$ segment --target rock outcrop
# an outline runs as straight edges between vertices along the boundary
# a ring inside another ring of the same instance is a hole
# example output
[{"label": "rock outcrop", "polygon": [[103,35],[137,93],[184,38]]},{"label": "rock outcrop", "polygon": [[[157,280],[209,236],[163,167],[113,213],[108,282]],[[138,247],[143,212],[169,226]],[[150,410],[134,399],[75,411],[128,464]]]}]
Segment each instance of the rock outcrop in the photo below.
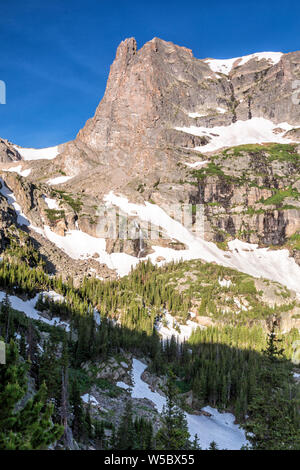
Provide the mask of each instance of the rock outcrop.
[{"label": "rock outcrop", "polygon": [[21,160],[21,157],[19,153],[14,147],[11,143],[4,139],[0,139],[0,162],[3,163],[7,163],[16,161]]}]

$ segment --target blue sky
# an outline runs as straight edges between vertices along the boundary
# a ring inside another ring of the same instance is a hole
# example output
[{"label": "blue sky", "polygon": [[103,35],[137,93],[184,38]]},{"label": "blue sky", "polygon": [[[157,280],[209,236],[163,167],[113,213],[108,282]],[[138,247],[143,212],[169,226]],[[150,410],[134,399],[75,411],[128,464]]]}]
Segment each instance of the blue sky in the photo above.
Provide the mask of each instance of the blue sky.
[{"label": "blue sky", "polygon": [[297,1],[262,1],[175,0],[147,1],[57,0],[0,0],[0,80],[5,81],[7,88],[6,105],[0,104],[0,136],[22,146],[39,147],[51,146],[73,139],[89,117],[91,117],[104,93],[110,65],[113,61],[118,44],[127,37],[135,36],[139,48],[155,36],[192,49],[196,58],[228,58],[263,51],[277,51],[288,52],[299,49],[300,5]]}]

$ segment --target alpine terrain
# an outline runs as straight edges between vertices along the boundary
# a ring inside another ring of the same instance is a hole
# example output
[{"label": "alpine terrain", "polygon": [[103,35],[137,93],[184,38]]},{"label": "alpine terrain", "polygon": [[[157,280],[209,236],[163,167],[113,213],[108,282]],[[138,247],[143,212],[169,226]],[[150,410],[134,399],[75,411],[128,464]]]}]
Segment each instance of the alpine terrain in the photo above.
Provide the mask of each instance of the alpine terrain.
[{"label": "alpine terrain", "polygon": [[0,335],[6,350],[5,364],[0,365],[0,449],[139,449],[148,450],[245,449],[286,450],[300,447],[300,53],[263,52],[226,60],[197,59],[189,49],[155,38],[138,50],[134,37],[121,42],[110,70],[105,93],[94,114],[72,141],[44,149],[23,148],[1,137],[0,142],[0,225],[1,243],[0,280]]}]

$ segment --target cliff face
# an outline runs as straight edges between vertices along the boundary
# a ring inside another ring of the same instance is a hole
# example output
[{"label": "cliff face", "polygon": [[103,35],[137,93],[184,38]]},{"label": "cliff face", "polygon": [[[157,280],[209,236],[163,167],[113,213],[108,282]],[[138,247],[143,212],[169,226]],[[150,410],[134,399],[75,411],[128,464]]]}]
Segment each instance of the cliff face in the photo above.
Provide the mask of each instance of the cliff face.
[{"label": "cliff face", "polygon": [[[173,158],[167,147],[196,147],[206,142],[195,136],[194,141],[184,133],[174,129],[177,127],[196,125],[210,127],[221,125],[228,125],[238,120],[245,120],[255,117],[263,117],[271,120],[276,124],[287,122],[296,127],[300,124],[300,108],[292,97],[296,97],[293,83],[300,77],[300,51],[282,55],[277,64],[268,59],[254,57],[244,61],[237,59],[228,75],[211,70],[210,61],[193,58],[191,50],[155,38],[138,50],[135,39],[130,37],[121,43],[111,68],[104,97],[100,103],[93,118],[88,120],[85,126],[78,134],[76,140],[68,145],[64,153],[65,168],[69,169],[74,158],[78,160],[78,170],[98,164],[116,166],[123,169],[125,173],[136,171],[147,171],[156,166],[161,167],[165,161],[168,165]],[[191,113],[200,113],[204,110],[203,117],[190,117]]]},{"label": "cliff face", "polygon": [[3,163],[9,163],[9,162],[21,160],[21,157],[17,150],[13,147],[13,145],[6,140],[4,139],[0,139],[0,162]]}]

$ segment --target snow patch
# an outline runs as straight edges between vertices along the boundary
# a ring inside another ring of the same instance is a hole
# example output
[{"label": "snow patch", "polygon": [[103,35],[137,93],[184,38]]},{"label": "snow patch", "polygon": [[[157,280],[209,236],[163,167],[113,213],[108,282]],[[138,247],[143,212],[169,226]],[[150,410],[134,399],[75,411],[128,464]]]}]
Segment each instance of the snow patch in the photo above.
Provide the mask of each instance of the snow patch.
[{"label": "snow patch", "polygon": [[58,204],[56,200],[54,199],[49,198],[43,195],[44,196],[42,196],[46,203],[49,208],[50,209],[54,209],[58,210],[60,209]]},{"label": "snow patch", "polygon": [[[59,317],[55,317],[50,320],[42,316],[39,311],[35,309],[35,306],[40,294],[54,298],[61,295],[55,293],[54,291],[45,291],[38,294],[33,298],[25,301],[16,296],[9,295],[9,299],[11,303],[12,308],[18,311],[23,312],[26,316],[35,320],[39,320],[52,326],[59,326],[64,327],[66,331],[70,330],[69,326],[66,322],[62,322]],[[5,298],[5,292],[0,291],[0,302]]]},{"label": "snow patch", "polygon": [[29,226],[30,224],[29,220],[26,217],[23,213],[21,207],[16,201],[15,197],[13,193],[6,185],[3,179],[1,178],[0,177],[0,182],[2,186],[0,190],[0,193],[7,199],[8,203],[9,204],[13,206],[15,211],[17,215],[17,223],[22,226],[22,225]]},{"label": "snow patch", "polygon": [[171,339],[173,335],[179,343],[183,343],[184,341],[188,340],[191,335],[193,331],[199,328],[199,324],[191,321],[192,320],[187,320],[186,325],[179,324],[173,316],[166,311],[165,311],[162,318],[155,326],[156,329],[161,336],[163,340]]},{"label": "snow patch", "polygon": [[208,64],[211,70],[216,73],[222,73],[228,75],[232,69],[234,67],[243,65],[253,58],[259,61],[264,59],[270,62],[274,65],[279,62],[283,54],[280,52],[262,52],[260,53],[256,53],[240,57],[233,58],[227,59],[205,59],[204,62]]},{"label": "snow patch", "polygon": [[[219,413],[217,410],[210,407],[206,407],[202,409],[208,412],[213,416],[209,417],[202,415],[196,415],[185,413],[192,441],[196,433],[198,436],[200,445],[203,449],[207,449],[212,441],[215,441],[220,449],[237,450],[247,443],[244,431],[239,426],[234,424],[235,418],[231,413]],[[148,384],[140,378],[147,366],[140,361],[134,358],[133,361],[133,381],[132,398],[147,398],[154,403],[159,413],[161,413],[166,402],[166,398],[158,393],[151,391]]]},{"label": "snow patch", "polygon": [[92,406],[96,406],[100,404],[94,396],[87,393],[83,395],[82,394],[81,399],[82,399],[84,403],[94,405]]},{"label": "snow patch", "polygon": [[188,166],[192,168],[193,168],[205,165],[206,164],[210,161],[207,160],[205,161],[200,161],[192,163],[184,162],[186,166]]},{"label": "snow patch", "polygon": [[[229,147],[247,144],[257,144],[270,142],[277,143],[290,143],[290,139],[284,138],[283,136],[285,132],[292,129],[294,127],[286,123],[274,124],[272,121],[262,118],[255,117],[246,121],[238,121],[227,126],[217,126],[212,128],[191,126],[189,127],[176,127],[176,129],[197,136],[205,136],[210,135],[211,139],[210,142],[205,145],[195,148],[195,150],[200,150],[202,153],[215,151],[224,147]],[[273,132],[275,128],[282,128],[282,133],[276,133]],[[217,134],[216,136],[212,136],[212,134]]]},{"label": "snow patch", "polygon": [[54,185],[61,184],[66,182],[73,178],[72,176],[60,176],[48,180],[47,183],[47,184]]},{"label": "snow patch", "polygon": [[196,112],[188,113],[189,117],[194,118],[198,118],[208,116],[211,114],[212,114],[212,110],[214,111],[217,111],[217,113],[223,114],[227,112],[227,110],[221,107],[215,107],[217,108],[212,108],[211,110],[207,110],[202,112]]},{"label": "snow patch", "polygon": [[121,381],[119,382],[117,382],[116,385],[121,388],[126,390],[130,388],[131,387],[127,384]]},{"label": "snow patch", "polygon": [[19,166],[12,167],[8,169],[6,169],[3,171],[10,172],[15,172],[19,174],[20,176],[25,177],[29,176],[30,172],[31,174],[31,169],[28,169],[22,170],[22,165],[17,165]]},{"label": "snow patch", "polygon": [[221,279],[219,277],[218,282],[221,287],[225,287],[229,288],[230,287],[232,283],[231,280]]},{"label": "snow patch", "polygon": [[36,160],[45,159],[50,160],[55,158],[58,154],[59,153],[58,146],[56,146],[45,148],[40,149],[28,148],[23,148],[16,145],[14,147],[19,153],[23,158],[25,160]]}]

